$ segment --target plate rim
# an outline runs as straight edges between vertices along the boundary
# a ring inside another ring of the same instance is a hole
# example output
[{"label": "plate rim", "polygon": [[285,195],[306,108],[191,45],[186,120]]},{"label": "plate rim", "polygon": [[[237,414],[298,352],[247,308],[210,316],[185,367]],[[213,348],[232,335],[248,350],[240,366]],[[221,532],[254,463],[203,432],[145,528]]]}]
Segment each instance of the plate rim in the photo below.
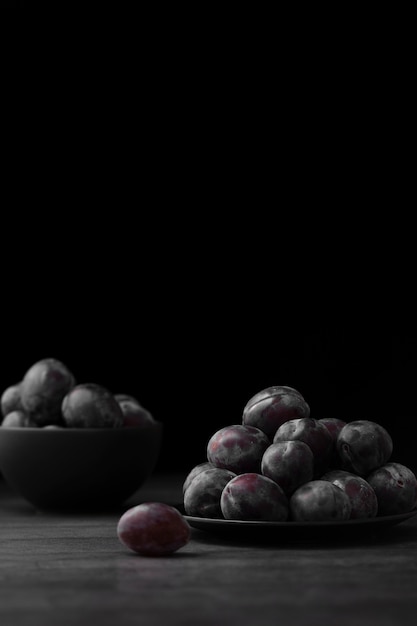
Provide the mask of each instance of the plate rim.
[{"label": "plate rim", "polygon": [[[384,515],[367,518],[361,518],[345,520],[331,521],[284,521],[244,520],[225,519],[190,516],[183,512],[183,516],[191,526],[197,525],[215,528],[228,528],[232,527],[241,528],[266,528],[270,529],[275,528],[284,529],[311,529],[315,528],[320,529],[340,527],[351,528],[365,526],[396,524],[417,515],[417,506],[407,512],[389,515]],[[183,504],[176,506],[184,511]]]}]

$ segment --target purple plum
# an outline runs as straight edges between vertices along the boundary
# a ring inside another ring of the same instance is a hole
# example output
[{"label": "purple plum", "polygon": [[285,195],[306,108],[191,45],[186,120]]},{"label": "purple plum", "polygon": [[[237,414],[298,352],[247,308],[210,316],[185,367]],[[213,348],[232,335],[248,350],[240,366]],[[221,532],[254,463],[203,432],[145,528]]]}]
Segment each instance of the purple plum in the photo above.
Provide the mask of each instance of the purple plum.
[{"label": "purple plum", "polygon": [[225,519],[276,521],[286,521],[289,514],[289,506],[287,497],[284,492],[278,484],[266,476],[255,473],[245,473],[237,476],[228,482],[221,495],[220,503],[222,512]]},{"label": "purple plum", "polygon": [[210,439],[207,446],[207,460],[218,468],[227,469],[237,474],[252,472],[260,473],[261,462],[264,451],[272,443],[265,433],[256,427],[245,425],[235,424],[223,428],[214,433]]},{"label": "purple plum", "polygon": [[146,502],[128,509],[120,518],[117,525],[117,535],[121,543],[133,551],[144,556],[161,556],[170,555],[186,545],[191,537],[191,528],[184,516],[175,508],[167,504],[159,502]]},{"label": "purple plum", "polygon": [[223,516],[220,505],[220,500],[222,492],[227,483],[237,475],[227,469],[214,468],[204,470],[198,473],[190,483],[184,493],[184,508],[186,513],[191,516],[214,518],[222,518]]},{"label": "purple plum", "polygon": [[271,386],[257,393],[248,401],[243,410],[242,421],[243,424],[253,426],[261,430],[272,440],[277,430],[281,424],[291,419],[305,417],[309,417],[310,413],[310,409],[300,392],[291,387],[285,386]]},{"label": "purple plum", "polygon": [[337,469],[328,472],[321,477],[322,480],[327,480],[339,487],[348,495],[351,503],[351,519],[368,518],[372,518],[376,516],[378,512],[378,503],[376,493],[370,484],[363,478],[353,473]]},{"label": "purple plum", "polygon": [[284,441],[271,444],[264,453],[261,464],[261,470],[262,474],[275,481],[283,490],[287,496],[291,495],[299,486],[313,479],[314,467],[314,457],[310,447],[302,441],[294,440],[292,441]]},{"label": "purple plum", "polygon": [[302,441],[310,447],[314,457],[314,478],[320,477],[327,469],[329,465],[332,453],[333,440],[326,426],[318,420],[311,418],[298,418],[283,423],[278,429],[273,439],[273,443],[296,440]]},{"label": "purple plum", "polygon": [[393,444],[391,436],[383,426],[375,422],[368,420],[357,420],[348,423],[342,428],[338,436],[336,444],[337,450],[341,463],[341,469],[366,477],[369,473],[387,463],[391,456],[393,449]]},{"label": "purple plum", "polygon": [[329,481],[318,479],[306,483],[298,488],[292,495],[289,501],[291,520],[298,522],[337,521],[349,520],[351,513],[351,505],[350,500],[346,493],[339,487]]},{"label": "purple plum", "polygon": [[374,470],[367,476],[367,480],[374,490],[378,501],[378,515],[389,515],[410,512],[417,504],[417,480],[416,476],[410,468],[398,462],[390,462]]},{"label": "purple plum", "polygon": [[182,489],[184,494],[189,485],[196,476],[201,472],[207,469],[213,469],[216,467],[211,463],[207,461],[199,464],[193,467],[187,475],[183,483]]}]

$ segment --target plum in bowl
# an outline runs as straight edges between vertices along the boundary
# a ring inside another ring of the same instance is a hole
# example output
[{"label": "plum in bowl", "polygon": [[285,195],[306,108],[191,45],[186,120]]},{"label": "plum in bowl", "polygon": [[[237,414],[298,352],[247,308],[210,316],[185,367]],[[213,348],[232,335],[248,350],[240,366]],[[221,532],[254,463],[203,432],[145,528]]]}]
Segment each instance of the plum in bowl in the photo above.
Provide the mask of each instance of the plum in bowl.
[{"label": "plum in bowl", "polygon": [[159,458],[162,436],[162,423],[155,420],[144,427],[116,428],[104,428],[16,427],[0,428],[0,471],[7,484],[36,508],[42,510],[107,510],[119,507],[139,489],[151,475]]}]

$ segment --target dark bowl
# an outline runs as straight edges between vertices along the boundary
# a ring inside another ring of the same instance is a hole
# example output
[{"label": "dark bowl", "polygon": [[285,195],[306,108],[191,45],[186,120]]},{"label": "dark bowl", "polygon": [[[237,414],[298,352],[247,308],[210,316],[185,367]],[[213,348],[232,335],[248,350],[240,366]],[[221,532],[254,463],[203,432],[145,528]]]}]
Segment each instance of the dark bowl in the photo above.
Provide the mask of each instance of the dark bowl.
[{"label": "dark bowl", "polygon": [[162,437],[162,423],[156,422],[145,427],[139,428],[90,429],[86,428],[0,428],[0,471],[7,483],[37,509],[46,510],[108,510],[120,506],[140,488],[152,473],[159,457]]}]

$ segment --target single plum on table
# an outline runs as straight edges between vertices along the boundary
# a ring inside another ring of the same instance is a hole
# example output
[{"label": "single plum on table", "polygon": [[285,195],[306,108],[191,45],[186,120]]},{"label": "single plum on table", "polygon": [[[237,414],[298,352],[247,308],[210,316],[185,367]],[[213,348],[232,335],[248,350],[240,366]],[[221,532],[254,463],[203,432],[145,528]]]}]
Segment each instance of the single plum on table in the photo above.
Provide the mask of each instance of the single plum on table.
[{"label": "single plum on table", "polygon": [[245,425],[235,424],[223,428],[214,433],[210,439],[207,446],[207,460],[218,468],[227,469],[237,474],[249,472],[253,472],[260,473],[262,455],[271,442],[265,433],[256,427]]},{"label": "single plum on table", "polygon": [[292,520],[298,522],[337,521],[344,521],[349,519],[351,514],[351,505],[350,500],[346,493],[339,487],[329,481],[318,479],[306,483],[298,488],[292,495],[289,500],[290,514]]},{"label": "single plum on table", "polygon": [[196,476],[201,472],[207,469],[213,469],[216,467],[211,463],[207,461],[199,464],[195,466],[190,470],[185,479],[183,483],[182,490],[184,494],[189,485]]},{"label": "single plum on table", "polygon": [[140,404],[140,402],[133,396],[126,394],[115,394],[114,397],[119,404],[123,415],[123,420],[122,427],[141,427],[146,426],[155,422],[155,420],[150,412]]},{"label": "single plum on table", "polygon": [[234,478],[236,474],[226,469],[214,468],[212,469],[206,469],[198,473],[189,484],[184,493],[184,509],[186,513],[191,516],[213,518],[223,518],[220,503],[221,494],[224,488],[230,480]]},{"label": "single plum on table", "polygon": [[390,462],[370,472],[366,479],[375,491],[378,502],[378,515],[388,515],[406,513],[412,510],[417,504],[417,480],[416,476],[412,470],[403,464],[396,462]]},{"label": "single plum on table", "polygon": [[346,424],[341,430],[338,436],[336,444],[337,450],[341,463],[341,469],[366,477],[369,473],[387,463],[391,456],[393,449],[393,444],[391,436],[383,426],[373,421],[367,420],[355,420]]},{"label": "single plum on table", "polygon": [[13,411],[22,409],[21,398],[21,382],[11,385],[4,390],[1,396],[0,404],[1,408],[1,414],[5,417],[9,413]]},{"label": "single plum on table", "polygon": [[172,554],[187,544],[191,537],[191,528],[187,521],[176,508],[161,502],[146,502],[128,509],[121,517],[117,525],[117,535],[122,544],[138,554],[145,556],[162,556]]},{"label": "single plum on table", "polygon": [[314,469],[314,456],[309,446],[302,441],[295,440],[272,443],[265,451],[261,463],[261,473],[273,480],[281,487],[287,496],[291,495],[299,486],[313,479]]},{"label": "single plum on table", "polygon": [[220,503],[222,512],[225,519],[271,521],[286,521],[288,517],[289,511],[288,499],[281,487],[274,481],[265,476],[255,473],[245,473],[237,476],[228,482],[221,495]]},{"label": "single plum on table", "polygon": [[256,394],[248,401],[243,410],[242,421],[243,424],[253,426],[261,430],[272,440],[277,430],[281,424],[291,419],[305,417],[309,417],[310,413],[310,408],[300,392],[293,388],[288,386],[272,386],[262,390]]},{"label": "single plum on table", "polygon": [[33,422],[28,414],[21,410],[15,410],[8,413],[4,418],[1,424],[1,427],[37,427],[37,425]]},{"label": "single plum on table", "polygon": [[65,396],[75,385],[75,379],[72,373],[65,364],[57,359],[51,358],[45,358],[33,364],[26,372],[21,383],[21,404],[24,411],[29,414],[34,422],[39,426],[44,426],[48,424],[60,424],[62,420],[61,407],[62,401]]},{"label": "single plum on table", "polygon": [[62,414],[65,425],[72,428],[112,428],[121,427],[123,423],[123,415],[121,407],[111,392],[104,387],[94,383],[87,383],[77,385],[65,396],[62,402]]},{"label": "single plum on table", "polygon": [[274,436],[273,443],[288,441],[298,440],[303,442],[310,447],[314,458],[314,478],[318,477],[326,471],[329,465],[331,459],[333,442],[332,437],[325,425],[318,420],[311,418],[298,418],[286,422],[281,425]]},{"label": "single plum on table", "polygon": [[324,474],[320,479],[327,480],[339,487],[348,495],[351,503],[351,519],[372,518],[376,516],[378,512],[378,502],[376,494],[373,488],[363,477],[344,470],[334,469]]}]

